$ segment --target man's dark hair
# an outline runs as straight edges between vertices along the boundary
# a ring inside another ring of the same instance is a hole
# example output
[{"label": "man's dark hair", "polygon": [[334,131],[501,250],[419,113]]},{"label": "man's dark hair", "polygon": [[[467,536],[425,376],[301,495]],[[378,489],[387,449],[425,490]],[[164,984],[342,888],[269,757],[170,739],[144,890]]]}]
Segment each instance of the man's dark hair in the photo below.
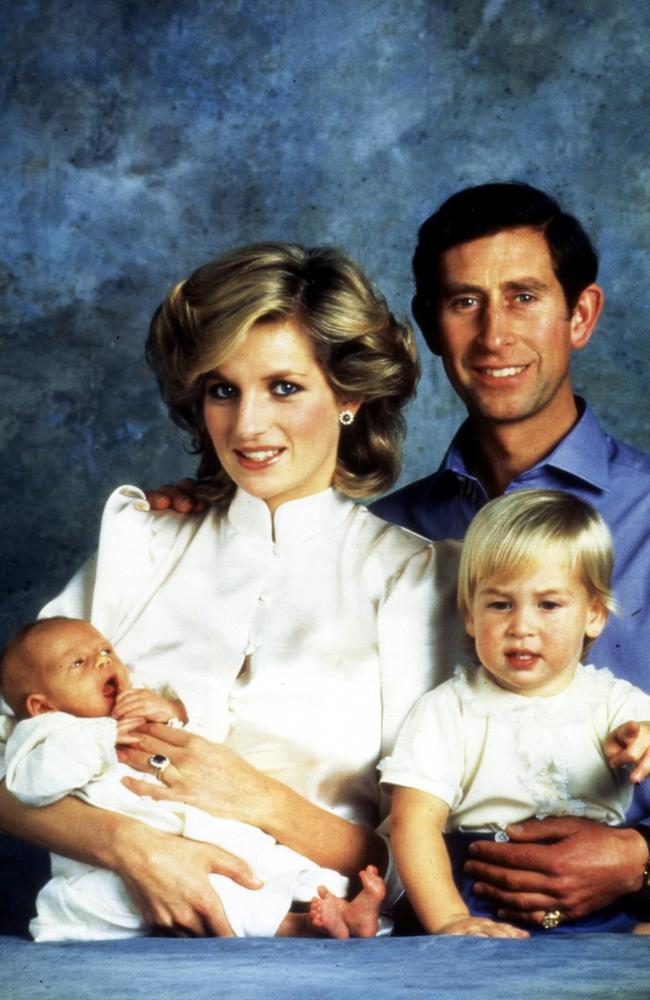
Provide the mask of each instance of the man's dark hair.
[{"label": "man's dark hair", "polygon": [[453,195],[421,225],[413,261],[416,291],[412,304],[413,314],[431,349],[436,350],[437,306],[440,256],[446,251],[461,244],[506,230],[530,226],[542,232],[548,244],[554,272],[563,289],[569,313],[573,312],[581,292],[597,278],[598,257],[590,239],[576,218],[562,211],[557,202],[544,192],[522,182],[485,184],[465,189]]}]

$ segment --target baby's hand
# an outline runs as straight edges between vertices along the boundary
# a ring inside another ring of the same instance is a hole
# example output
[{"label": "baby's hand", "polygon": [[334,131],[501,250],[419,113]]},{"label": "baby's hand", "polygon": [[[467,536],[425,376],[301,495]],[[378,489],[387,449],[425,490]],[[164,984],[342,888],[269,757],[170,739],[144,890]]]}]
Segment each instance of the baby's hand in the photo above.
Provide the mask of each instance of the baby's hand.
[{"label": "baby's hand", "polygon": [[604,751],[611,767],[615,768],[631,764],[637,765],[630,771],[629,777],[630,781],[637,784],[643,781],[650,773],[650,722],[641,722],[631,720],[622,724],[610,733],[604,744]]},{"label": "baby's hand", "polygon": [[441,935],[457,935],[508,938],[526,938],[530,936],[528,931],[520,929],[506,923],[497,922],[487,918],[475,917],[468,914],[453,918],[436,932]]},{"label": "baby's hand", "polygon": [[145,720],[142,718],[127,718],[118,720],[117,725],[116,746],[125,745],[134,745],[138,743],[141,735],[136,730]]},{"label": "baby's hand", "polygon": [[183,722],[187,721],[186,714],[180,701],[173,701],[145,688],[135,688],[124,692],[118,695],[112,715],[118,719],[137,717],[152,722],[166,723],[173,718],[179,718]]}]

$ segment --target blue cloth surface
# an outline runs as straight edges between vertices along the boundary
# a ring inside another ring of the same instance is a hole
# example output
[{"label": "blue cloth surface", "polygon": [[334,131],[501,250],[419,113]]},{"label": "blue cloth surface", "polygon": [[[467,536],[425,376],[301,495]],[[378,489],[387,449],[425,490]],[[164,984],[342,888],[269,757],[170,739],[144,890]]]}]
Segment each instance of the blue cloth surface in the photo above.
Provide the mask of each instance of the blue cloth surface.
[{"label": "blue cloth surface", "polygon": [[457,1000],[551,1000],[581,998],[615,1000],[645,1000],[649,997],[650,939],[628,935],[582,935],[573,937],[547,937],[521,941],[454,937],[398,938],[345,941],[290,939],[188,939],[147,938],[113,943],[71,944],[35,944],[19,938],[0,937],[0,995],[7,1000],[179,1000],[188,996],[195,1000],[312,1000],[348,998],[395,1000],[400,997]]}]

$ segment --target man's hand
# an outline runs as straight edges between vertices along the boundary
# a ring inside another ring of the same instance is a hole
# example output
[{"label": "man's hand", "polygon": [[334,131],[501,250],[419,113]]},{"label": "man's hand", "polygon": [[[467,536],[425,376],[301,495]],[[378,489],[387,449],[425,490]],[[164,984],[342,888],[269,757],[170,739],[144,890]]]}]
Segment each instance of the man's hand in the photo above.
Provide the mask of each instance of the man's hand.
[{"label": "man's hand", "polygon": [[611,767],[616,768],[628,765],[634,765],[629,774],[630,781],[637,785],[650,775],[650,722],[629,721],[620,725],[610,733],[604,744],[604,750]]},{"label": "man's hand", "polygon": [[466,872],[477,880],[473,890],[497,905],[499,918],[541,924],[545,911],[559,909],[566,919],[577,919],[602,908],[624,895],[639,891],[642,887],[642,874],[648,859],[648,849],[643,837],[633,829],[614,828],[578,817],[550,817],[544,820],[533,819],[508,827],[509,843],[478,841],[470,846]]},{"label": "man's hand", "polygon": [[197,482],[187,477],[175,484],[165,484],[152,491],[145,491],[146,498],[152,510],[161,511],[170,509],[178,513],[185,514],[200,513],[206,509],[206,502],[196,497]]}]

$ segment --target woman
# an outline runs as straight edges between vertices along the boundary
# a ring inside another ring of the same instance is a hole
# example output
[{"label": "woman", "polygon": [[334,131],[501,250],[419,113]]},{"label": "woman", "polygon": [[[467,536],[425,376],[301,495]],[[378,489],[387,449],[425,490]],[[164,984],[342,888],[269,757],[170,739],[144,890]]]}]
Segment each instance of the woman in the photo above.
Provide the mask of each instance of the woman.
[{"label": "woman", "polygon": [[[146,352],[173,420],[190,432],[199,461],[198,487],[210,506],[200,519],[148,513],[140,491],[117,491],[106,506],[97,560],[87,565],[43,614],[88,618],[113,639],[122,658],[136,665],[145,683],[170,676],[191,717],[213,740],[153,724],[125,759],[140,770],[151,770],[150,757],[158,753],[170,758],[157,796],[183,800],[215,814],[247,821],[320,864],[350,877],[370,863],[391,875],[386,842],[373,830],[382,818],[375,768],[414,699],[444,677],[456,658],[454,592],[457,558],[455,543],[432,546],[416,536],[381,521],[349,499],[377,495],[397,477],[403,423],[400,410],[416,388],[417,364],[412,331],[397,323],[356,264],[336,250],[269,243],[243,248],[203,267],[173,289],[153,317]],[[38,814],[18,807],[3,789],[0,798],[0,825],[57,851],[118,871],[151,925],[194,934],[231,932],[205,874],[217,870],[252,888],[257,883],[237,860],[213,847],[174,841],[123,818],[87,816],[83,806],[68,800]],[[132,790],[151,794],[151,786],[133,782]]]}]

